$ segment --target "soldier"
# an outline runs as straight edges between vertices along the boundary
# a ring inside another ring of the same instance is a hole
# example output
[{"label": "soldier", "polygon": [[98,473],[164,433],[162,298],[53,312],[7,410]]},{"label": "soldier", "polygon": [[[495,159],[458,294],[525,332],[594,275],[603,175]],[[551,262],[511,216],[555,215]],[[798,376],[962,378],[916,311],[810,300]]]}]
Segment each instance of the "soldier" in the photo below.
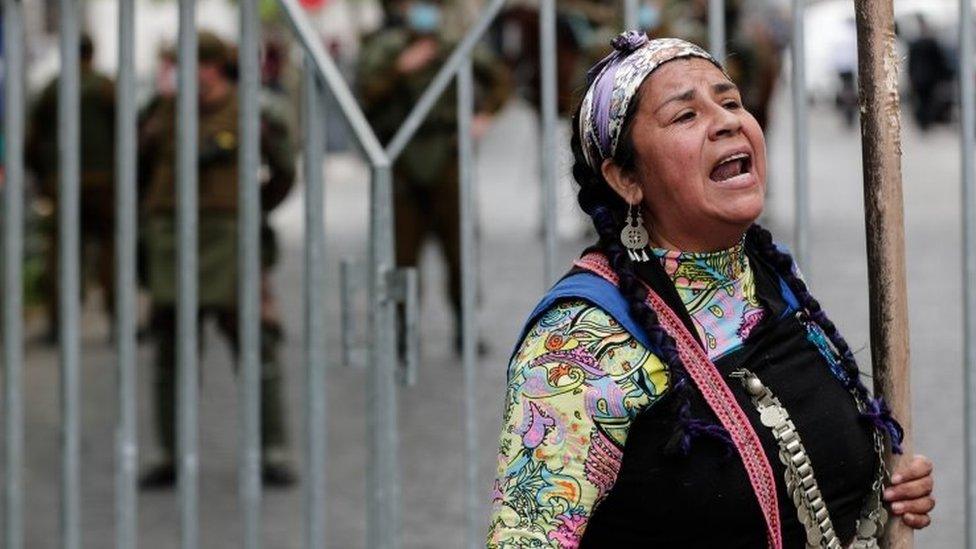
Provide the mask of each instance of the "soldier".
[{"label": "soldier", "polygon": [[[621,22],[619,4],[617,0],[560,0],[557,4],[556,33],[556,65],[559,115],[569,118],[577,100],[574,94],[585,80],[586,68],[605,56],[609,49],[609,44]],[[514,0],[506,3],[506,7],[499,16],[495,29],[495,45],[511,71],[515,75],[517,92],[538,109],[540,104],[541,70],[538,0]]]},{"label": "soldier", "polygon": [[[231,48],[214,34],[202,31],[199,35],[199,318],[214,317],[219,329],[236,351],[238,316],[236,295],[238,188],[238,123],[239,103],[236,84],[230,76]],[[146,250],[148,266],[148,283],[153,302],[151,330],[157,346],[155,391],[157,428],[166,459],[148,470],[140,481],[144,488],[167,487],[175,483],[175,406],[176,290],[175,161],[177,142],[175,138],[175,101],[171,98],[161,98],[142,122],[139,153],[145,169]],[[292,484],[296,479],[287,455],[282,373],[278,352],[283,333],[266,280],[262,276],[261,323],[261,404],[262,478],[267,485],[282,486]],[[261,188],[262,207],[267,213],[282,202],[295,180],[294,149],[284,123],[262,111],[261,120],[261,151],[267,174]],[[267,255],[263,259],[265,271],[272,265]]]},{"label": "soldier", "polygon": [[[452,87],[443,95],[394,166],[395,190],[396,252],[398,266],[416,266],[421,247],[429,235],[438,240],[448,263],[451,301],[458,318],[460,313],[460,276],[457,114],[456,90]],[[441,7],[439,2],[411,0],[390,2],[386,27],[366,39],[361,54],[357,77],[359,96],[367,116],[381,140],[388,141],[396,132],[454,47],[441,33]],[[508,72],[485,51],[476,51],[473,62],[478,98],[473,130],[477,136],[487,130],[491,114],[502,106],[508,94]],[[456,348],[460,348],[460,329],[456,333]]]},{"label": "soldier", "polygon": [[908,76],[911,87],[914,118],[922,130],[928,130],[933,123],[948,121],[952,106],[947,97],[952,96],[945,90],[955,77],[955,72],[953,64],[930,24],[922,14],[918,13],[916,17],[918,35],[908,44]]},{"label": "soldier", "polygon": [[[90,37],[83,34],[79,47],[80,71],[80,223],[82,249],[83,266],[85,256],[94,253],[96,277],[103,293],[105,307],[110,317],[114,317],[114,198],[115,138],[115,86],[112,80],[93,68],[94,45]],[[31,109],[26,140],[26,164],[36,178],[42,207],[37,210],[51,212],[44,231],[48,236],[45,274],[42,283],[50,328],[46,338],[51,344],[57,342],[59,289],[57,283],[58,261],[57,218],[59,166],[58,142],[58,82],[56,78],[44,88]]]}]

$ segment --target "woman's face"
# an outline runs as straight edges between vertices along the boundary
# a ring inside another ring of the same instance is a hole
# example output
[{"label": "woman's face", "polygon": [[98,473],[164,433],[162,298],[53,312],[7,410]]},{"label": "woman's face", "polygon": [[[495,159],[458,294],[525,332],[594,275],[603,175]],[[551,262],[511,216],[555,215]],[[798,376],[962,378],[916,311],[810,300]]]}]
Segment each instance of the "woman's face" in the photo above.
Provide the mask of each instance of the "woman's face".
[{"label": "woman's face", "polygon": [[636,155],[636,179],[641,189],[652,243],[657,246],[692,251],[710,251],[734,245],[763,210],[766,166],[764,136],[756,120],[743,107],[738,89],[708,60],[692,58],[671,61],[657,69],[643,84],[631,134]]}]

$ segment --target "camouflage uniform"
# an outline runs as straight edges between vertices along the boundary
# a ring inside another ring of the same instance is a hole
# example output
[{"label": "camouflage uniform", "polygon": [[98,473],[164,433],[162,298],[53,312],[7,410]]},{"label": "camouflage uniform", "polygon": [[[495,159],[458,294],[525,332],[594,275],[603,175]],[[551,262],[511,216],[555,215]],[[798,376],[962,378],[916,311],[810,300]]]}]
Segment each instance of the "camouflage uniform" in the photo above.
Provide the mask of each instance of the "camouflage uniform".
[{"label": "camouflage uniform", "polygon": [[[163,98],[153,103],[152,112],[144,115],[140,133],[140,155],[143,171],[147,280],[153,303],[151,327],[157,346],[156,414],[158,431],[164,449],[172,458],[175,447],[175,419],[174,398],[176,383],[175,367],[176,329],[175,322],[177,229],[175,220],[176,198],[176,104],[172,98]],[[230,92],[217,104],[201,105],[199,116],[199,222],[199,317],[214,316],[219,329],[237,351],[238,346],[237,313],[238,118],[239,104],[236,86],[232,84]],[[282,394],[283,376],[278,355],[283,330],[274,311],[267,278],[262,276],[261,344],[262,378],[261,386],[262,444],[265,452],[287,445]],[[261,155],[270,175],[261,187],[262,208],[266,213],[279,205],[292,187],[295,175],[295,151],[285,122],[264,110],[261,115]],[[201,63],[218,59],[227,53],[213,35],[200,33]],[[273,247],[264,245],[262,258],[265,271],[272,265]]]},{"label": "camouflage uniform", "polygon": [[[440,243],[448,264],[451,300],[456,310],[460,309],[460,273],[457,114],[456,88],[451,86],[444,93],[394,166],[395,223],[397,264],[401,266],[416,266],[421,247],[428,236],[434,236]],[[418,37],[405,28],[395,26],[378,32],[366,40],[361,53],[357,76],[359,97],[366,114],[379,138],[385,143],[391,139],[455,46],[442,37],[435,37],[439,45],[437,57],[417,72],[405,75],[398,74],[394,66],[399,54]],[[503,105],[509,91],[508,74],[504,67],[486,52],[479,50],[472,56],[476,85],[476,112],[493,113]]]},{"label": "camouflage uniform", "polygon": [[[80,76],[80,237],[83,248],[82,265],[86,264],[85,257],[94,251],[94,273],[103,292],[106,309],[110,316],[114,316],[114,207],[115,131],[115,88],[112,80],[94,70],[89,63],[83,63]],[[58,83],[56,79],[44,88],[31,110],[26,142],[26,160],[28,166],[37,178],[39,198],[48,204],[47,210],[52,213],[43,224],[47,242],[46,257],[47,268],[42,283],[53,336],[57,329],[59,292],[56,274],[59,270],[57,228],[59,164],[58,143]]]}]

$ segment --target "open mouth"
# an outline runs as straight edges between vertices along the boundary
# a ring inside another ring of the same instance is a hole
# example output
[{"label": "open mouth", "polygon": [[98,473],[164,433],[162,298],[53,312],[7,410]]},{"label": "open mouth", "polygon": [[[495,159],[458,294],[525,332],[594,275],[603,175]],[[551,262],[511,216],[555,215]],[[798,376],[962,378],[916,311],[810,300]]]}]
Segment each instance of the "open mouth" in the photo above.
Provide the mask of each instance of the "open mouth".
[{"label": "open mouth", "polygon": [[713,169],[710,174],[710,179],[716,182],[720,183],[728,181],[738,176],[749,173],[752,166],[752,161],[751,156],[747,153],[735,153],[721,160]]}]

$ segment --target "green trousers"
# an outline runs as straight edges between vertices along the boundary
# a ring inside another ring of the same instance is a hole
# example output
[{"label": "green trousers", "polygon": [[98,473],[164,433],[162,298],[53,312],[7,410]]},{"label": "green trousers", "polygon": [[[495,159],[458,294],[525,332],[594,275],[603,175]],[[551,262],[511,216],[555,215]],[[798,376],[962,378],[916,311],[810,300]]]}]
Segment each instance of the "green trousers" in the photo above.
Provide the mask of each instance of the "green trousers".
[{"label": "green trousers", "polygon": [[[176,362],[176,316],[174,307],[158,307],[154,309],[151,327],[156,345],[156,374],[154,386],[157,430],[161,445],[168,458],[176,458],[176,389],[178,385]],[[281,340],[281,328],[270,322],[262,322],[260,354],[261,362],[261,442],[263,452],[284,448],[287,444],[287,437],[283,394],[283,377],[277,351]],[[220,332],[230,343],[236,354],[238,348],[237,315],[235,310],[228,308],[205,308],[200,311],[200,326],[205,318],[214,317]]]}]

